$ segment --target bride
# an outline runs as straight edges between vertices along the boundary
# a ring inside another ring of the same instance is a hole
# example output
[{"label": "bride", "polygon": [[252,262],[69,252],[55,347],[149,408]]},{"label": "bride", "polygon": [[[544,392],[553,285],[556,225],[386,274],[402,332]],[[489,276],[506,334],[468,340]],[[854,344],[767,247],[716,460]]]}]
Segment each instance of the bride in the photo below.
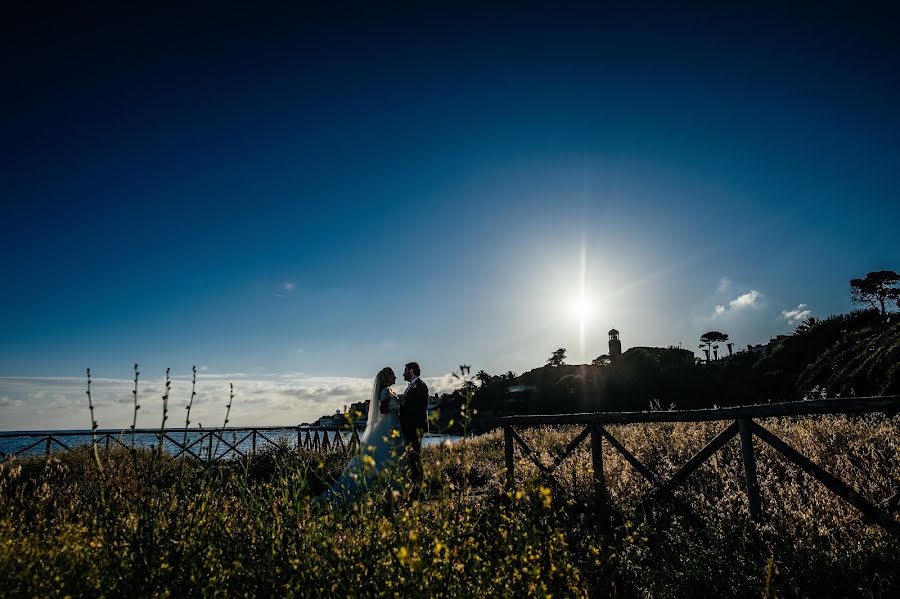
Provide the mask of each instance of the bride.
[{"label": "bride", "polygon": [[399,410],[400,404],[399,399],[390,387],[396,382],[396,377],[391,367],[385,367],[376,375],[369,407],[366,428],[360,439],[360,448],[358,453],[349,461],[340,477],[332,484],[330,488],[316,498],[316,502],[332,501],[339,496],[347,500],[359,495],[376,484],[378,480],[397,476],[404,448],[403,438],[400,432]]}]

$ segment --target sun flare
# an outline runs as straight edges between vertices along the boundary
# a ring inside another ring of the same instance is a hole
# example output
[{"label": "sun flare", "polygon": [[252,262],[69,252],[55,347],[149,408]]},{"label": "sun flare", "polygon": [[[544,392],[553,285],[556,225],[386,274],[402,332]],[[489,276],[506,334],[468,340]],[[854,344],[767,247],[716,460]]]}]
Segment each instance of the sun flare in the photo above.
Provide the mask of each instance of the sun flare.
[{"label": "sun flare", "polygon": [[592,303],[586,296],[580,296],[571,300],[569,310],[572,317],[580,323],[583,323],[587,321],[591,315],[592,311]]}]

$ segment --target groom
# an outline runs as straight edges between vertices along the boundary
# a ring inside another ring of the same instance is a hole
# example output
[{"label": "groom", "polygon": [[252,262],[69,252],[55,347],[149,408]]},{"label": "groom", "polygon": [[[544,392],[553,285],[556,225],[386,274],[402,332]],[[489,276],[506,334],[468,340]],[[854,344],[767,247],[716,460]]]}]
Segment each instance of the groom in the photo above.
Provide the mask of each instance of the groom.
[{"label": "groom", "polygon": [[409,382],[408,388],[400,399],[399,417],[401,430],[406,447],[406,452],[409,463],[413,497],[418,497],[421,490],[423,475],[421,456],[421,447],[422,437],[426,429],[428,396],[428,389],[425,383],[419,378],[421,371],[417,362],[409,362],[404,369],[404,380]]}]

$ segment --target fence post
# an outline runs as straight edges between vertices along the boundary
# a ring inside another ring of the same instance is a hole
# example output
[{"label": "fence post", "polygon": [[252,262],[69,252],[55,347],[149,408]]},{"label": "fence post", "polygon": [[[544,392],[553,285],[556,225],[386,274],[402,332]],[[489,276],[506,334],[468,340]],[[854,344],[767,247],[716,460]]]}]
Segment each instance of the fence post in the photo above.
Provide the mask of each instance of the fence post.
[{"label": "fence post", "polygon": [[605,485],[605,480],[602,449],[602,436],[599,429],[599,425],[595,423],[590,425],[591,456],[593,473],[593,487],[595,506],[598,511],[603,531],[607,531],[609,524],[609,508]]},{"label": "fence post", "polygon": [[48,436],[46,440],[45,455],[49,457],[51,453],[51,436]]},{"label": "fence post", "polygon": [[106,434],[105,437],[105,449],[107,450],[109,449],[110,439],[110,434]]},{"label": "fence post", "polygon": [[511,426],[504,426],[504,433],[505,462],[506,468],[506,483],[509,490],[513,489],[514,483],[514,452],[512,430]]},{"label": "fence post", "polygon": [[761,509],[760,496],[756,468],[750,419],[739,419],[738,423],[741,440],[741,446],[745,478],[745,484],[748,497],[749,509],[751,517],[755,522],[761,520]]},{"label": "fence post", "polygon": [[252,446],[251,453],[254,454],[256,453],[257,441],[256,437],[258,432],[254,429],[252,432]]}]

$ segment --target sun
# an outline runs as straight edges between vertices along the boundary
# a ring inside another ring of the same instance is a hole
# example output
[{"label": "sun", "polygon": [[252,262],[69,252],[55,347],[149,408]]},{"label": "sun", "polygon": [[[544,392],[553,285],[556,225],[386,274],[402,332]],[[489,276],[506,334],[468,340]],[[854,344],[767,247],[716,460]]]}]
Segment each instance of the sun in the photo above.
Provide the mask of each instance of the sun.
[{"label": "sun", "polygon": [[580,323],[582,324],[588,320],[592,312],[592,303],[589,298],[583,295],[574,297],[570,302],[569,311],[572,317]]}]

